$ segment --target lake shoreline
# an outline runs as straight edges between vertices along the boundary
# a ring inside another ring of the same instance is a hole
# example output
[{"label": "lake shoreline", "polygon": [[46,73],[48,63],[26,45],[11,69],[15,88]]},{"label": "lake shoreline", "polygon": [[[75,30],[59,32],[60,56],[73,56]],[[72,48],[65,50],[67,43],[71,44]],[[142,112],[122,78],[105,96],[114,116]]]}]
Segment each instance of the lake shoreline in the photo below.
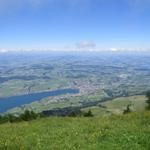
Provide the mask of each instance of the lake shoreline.
[{"label": "lake shoreline", "polygon": [[17,96],[12,96],[8,97],[0,98],[0,106],[3,106],[2,108],[0,107],[0,113],[3,113],[15,107],[16,107],[27,104],[37,101],[39,101],[44,98],[46,98],[52,96],[57,96],[65,94],[79,94],[80,92],[80,90],[78,89],[73,89],[69,88],[67,89],[60,89],[52,91],[49,91],[37,93],[26,94]]}]

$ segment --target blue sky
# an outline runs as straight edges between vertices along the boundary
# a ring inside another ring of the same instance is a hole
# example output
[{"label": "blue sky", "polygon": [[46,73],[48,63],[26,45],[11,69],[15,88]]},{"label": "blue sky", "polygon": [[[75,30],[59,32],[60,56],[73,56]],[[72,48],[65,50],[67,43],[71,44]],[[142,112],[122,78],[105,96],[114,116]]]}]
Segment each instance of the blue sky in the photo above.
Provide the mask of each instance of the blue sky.
[{"label": "blue sky", "polygon": [[59,50],[86,49],[95,49],[124,48],[128,49],[141,48],[150,48],[150,0],[0,0],[0,48],[7,49],[15,49],[19,48],[26,49],[55,49]]}]

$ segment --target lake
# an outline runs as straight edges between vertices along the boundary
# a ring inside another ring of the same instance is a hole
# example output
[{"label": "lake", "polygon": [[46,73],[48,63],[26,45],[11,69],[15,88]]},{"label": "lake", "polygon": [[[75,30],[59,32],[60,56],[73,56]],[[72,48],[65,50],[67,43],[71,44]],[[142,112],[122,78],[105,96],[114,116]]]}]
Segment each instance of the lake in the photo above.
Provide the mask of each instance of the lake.
[{"label": "lake", "polygon": [[57,96],[65,94],[78,94],[79,92],[79,90],[77,89],[58,89],[60,90],[51,91],[47,92],[35,93],[23,95],[17,96],[13,96],[4,98],[0,98],[0,113],[3,113],[10,109],[26,104],[33,103],[31,102],[42,100],[40,99],[46,98],[52,96]]}]

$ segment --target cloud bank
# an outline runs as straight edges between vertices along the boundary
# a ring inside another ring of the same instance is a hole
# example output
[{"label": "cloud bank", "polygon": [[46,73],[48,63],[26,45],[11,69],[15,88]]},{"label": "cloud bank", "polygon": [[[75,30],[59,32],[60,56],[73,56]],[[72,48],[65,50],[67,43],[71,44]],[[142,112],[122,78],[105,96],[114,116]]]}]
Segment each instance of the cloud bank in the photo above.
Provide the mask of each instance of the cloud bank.
[{"label": "cloud bank", "polygon": [[78,47],[76,48],[81,49],[88,49],[86,50],[90,49],[94,49],[96,47],[96,43],[95,43],[92,41],[81,41],[75,45]]}]

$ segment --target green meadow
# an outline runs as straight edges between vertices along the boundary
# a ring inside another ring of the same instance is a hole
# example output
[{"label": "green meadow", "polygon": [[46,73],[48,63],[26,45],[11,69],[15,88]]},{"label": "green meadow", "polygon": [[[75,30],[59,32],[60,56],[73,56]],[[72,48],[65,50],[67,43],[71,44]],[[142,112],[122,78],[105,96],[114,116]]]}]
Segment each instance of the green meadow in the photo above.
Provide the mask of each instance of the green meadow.
[{"label": "green meadow", "polygon": [[113,114],[122,114],[125,109],[126,109],[127,105],[131,105],[130,108],[132,112],[137,111],[139,112],[145,110],[146,104],[146,100],[147,98],[143,95],[138,95],[136,96],[122,97],[116,98],[112,100],[100,103],[95,106],[84,108],[81,110],[84,112],[88,112],[89,108],[91,110],[94,116],[105,116]]},{"label": "green meadow", "polygon": [[131,113],[126,115],[113,115],[105,117],[94,117],[90,118],[80,117],[72,118],[66,117],[62,118],[52,117],[45,119],[38,119],[33,121],[16,123],[12,124],[8,123],[0,125],[0,149],[5,150],[107,150],[127,150],[125,149],[132,150],[150,150],[150,112]]}]

